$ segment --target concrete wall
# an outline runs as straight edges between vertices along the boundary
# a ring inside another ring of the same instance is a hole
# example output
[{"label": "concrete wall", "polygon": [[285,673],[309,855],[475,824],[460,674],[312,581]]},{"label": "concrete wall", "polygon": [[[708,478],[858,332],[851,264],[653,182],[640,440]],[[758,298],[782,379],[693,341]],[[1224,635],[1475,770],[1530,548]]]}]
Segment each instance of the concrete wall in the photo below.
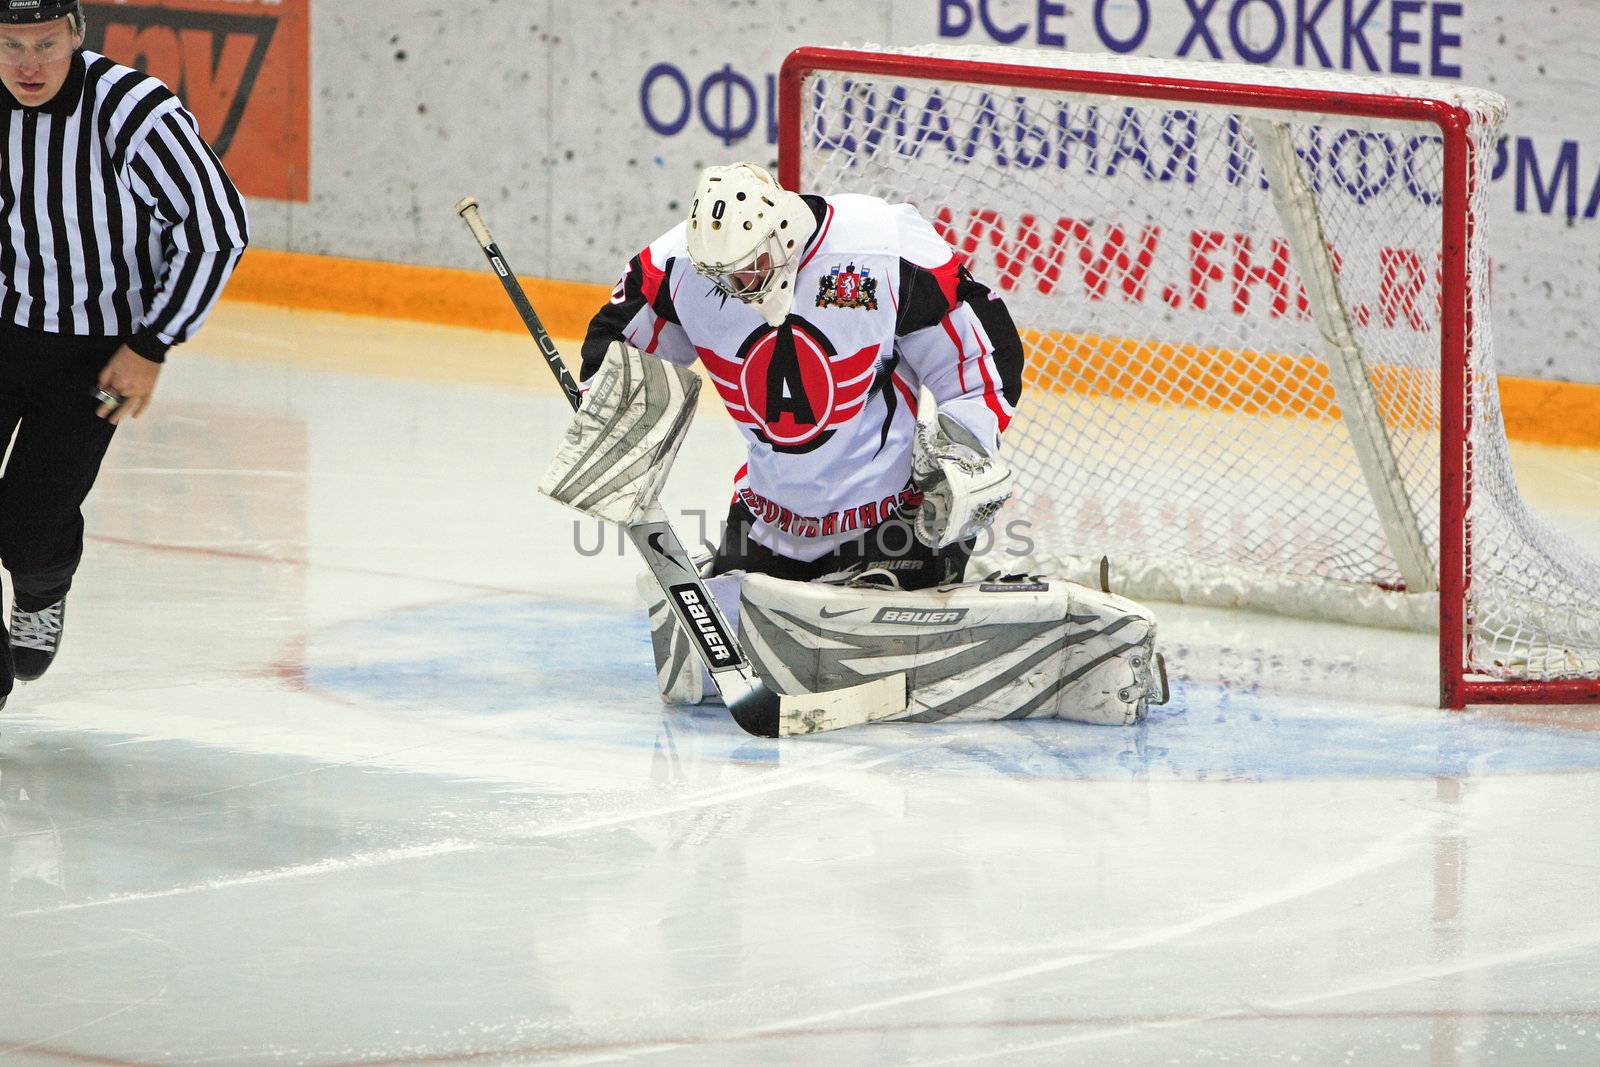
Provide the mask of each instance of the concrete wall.
[{"label": "concrete wall", "polygon": [[1429,75],[1495,88],[1512,102],[1502,167],[1490,194],[1497,346],[1505,373],[1600,383],[1600,218],[1600,26],[1583,0],[1233,0],[1074,0],[589,0],[465,0],[446,6],[428,0],[314,0],[312,11],[312,174],[310,203],[252,200],[258,242],[265,247],[475,269],[482,261],[449,209],[462,195],[475,194],[519,272],[608,284],[638,246],[680,218],[699,167],[736,158],[774,161],[773,78],[785,53],[800,44],[949,42],[1100,51],[1147,25],[1138,54],[1238,61],[1251,55],[1275,65]]}]

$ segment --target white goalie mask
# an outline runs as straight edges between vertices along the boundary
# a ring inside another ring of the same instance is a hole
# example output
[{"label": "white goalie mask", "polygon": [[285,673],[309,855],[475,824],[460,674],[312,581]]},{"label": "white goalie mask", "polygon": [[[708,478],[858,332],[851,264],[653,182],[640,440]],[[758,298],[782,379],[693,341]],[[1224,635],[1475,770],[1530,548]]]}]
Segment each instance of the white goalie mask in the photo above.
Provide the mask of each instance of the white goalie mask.
[{"label": "white goalie mask", "polygon": [[688,221],[688,251],[696,270],[711,281],[721,292],[756,308],[770,325],[780,326],[792,307],[799,257],[816,226],[815,217],[800,195],[781,188],[766,170],[749,162],[707,168],[701,175]]}]

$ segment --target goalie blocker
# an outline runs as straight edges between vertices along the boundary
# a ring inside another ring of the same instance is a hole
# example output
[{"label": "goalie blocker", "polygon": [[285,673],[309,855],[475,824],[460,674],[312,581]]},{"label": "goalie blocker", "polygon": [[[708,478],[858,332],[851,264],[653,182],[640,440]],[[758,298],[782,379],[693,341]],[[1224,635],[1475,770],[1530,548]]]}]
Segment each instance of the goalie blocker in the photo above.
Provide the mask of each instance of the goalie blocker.
[{"label": "goalie blocker", "polygon": [[645,354],[619,340],[606,349],[601,367],[593,376],[560,446],[538,487],[540,492],[589,516],[626,525],[639,522],[654,504],[693,418],[701,380],[693,372]]},{"label": "goalie blocker", "polygon": [[[778,690],[819,690],[905,671],[911,698],[902,721],[925,722],[1057,718],[1097,724],[1131,725],[1144,720],[1148,707],[1168,701],[1164,664],[1154,648],[1156,625],[1148,610],[1128,599],[1060,580],[1006,579],[908,592],[876,585],[793,582],[764,575],[725,575],[707,582],[731,618],[737,618],[743,641],[759,674]],[[657,593],[649,615],[663,700],[696,704],[707,690],[684,637]]]}]

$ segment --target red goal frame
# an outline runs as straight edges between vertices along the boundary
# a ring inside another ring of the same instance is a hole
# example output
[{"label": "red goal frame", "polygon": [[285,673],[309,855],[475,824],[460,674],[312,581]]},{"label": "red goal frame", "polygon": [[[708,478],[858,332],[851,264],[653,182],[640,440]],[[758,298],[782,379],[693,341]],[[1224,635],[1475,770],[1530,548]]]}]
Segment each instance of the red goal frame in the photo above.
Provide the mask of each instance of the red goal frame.
[{"label": "red goal frame", "polygon": [[1473,192],[1468,113],[1460,107],[1435,99],[1203,81],[1182,78],[1053,69],[993,62],[803,46],[787,55],[779,76],[779,180],[787,189],[800,190],[803,79],[814,72],[869,74],[1207,104],[1232,108],[1301,111],[1426,123],[1438,127],[1444,146],[1442,254],[1441,383],[1440,610],[1439,647],[1440,707],[1460,710],[1470,704],[1551,704],[1600,703],[1600,680],[1581,679],[1509,681],[1470,676],[1468,669],[1469,621],[1466,617],[1466,596],[1471,584],[1471,504],[1472,478],[1469,344],[1474,310],[1468,282],[1468,249],[1473,227],[1468,210]]}]

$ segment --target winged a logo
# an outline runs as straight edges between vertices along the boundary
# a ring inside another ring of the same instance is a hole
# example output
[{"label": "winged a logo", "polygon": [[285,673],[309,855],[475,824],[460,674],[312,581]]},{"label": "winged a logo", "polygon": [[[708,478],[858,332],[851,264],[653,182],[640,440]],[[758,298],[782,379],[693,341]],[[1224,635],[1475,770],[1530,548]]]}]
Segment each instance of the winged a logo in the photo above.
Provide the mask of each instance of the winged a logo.
[{"label": "winged a logo", "polygon": [[735,421],[751,429],[777,451],[807,453],[823,445],[843,423],[859,414],[870,396],[880,347],[872,343],[853,353],[837,353],[824,331],[793,315],[779,328],[763,325],[747,337],[732,359],[706,347],[696,346],[703,365]]}]

